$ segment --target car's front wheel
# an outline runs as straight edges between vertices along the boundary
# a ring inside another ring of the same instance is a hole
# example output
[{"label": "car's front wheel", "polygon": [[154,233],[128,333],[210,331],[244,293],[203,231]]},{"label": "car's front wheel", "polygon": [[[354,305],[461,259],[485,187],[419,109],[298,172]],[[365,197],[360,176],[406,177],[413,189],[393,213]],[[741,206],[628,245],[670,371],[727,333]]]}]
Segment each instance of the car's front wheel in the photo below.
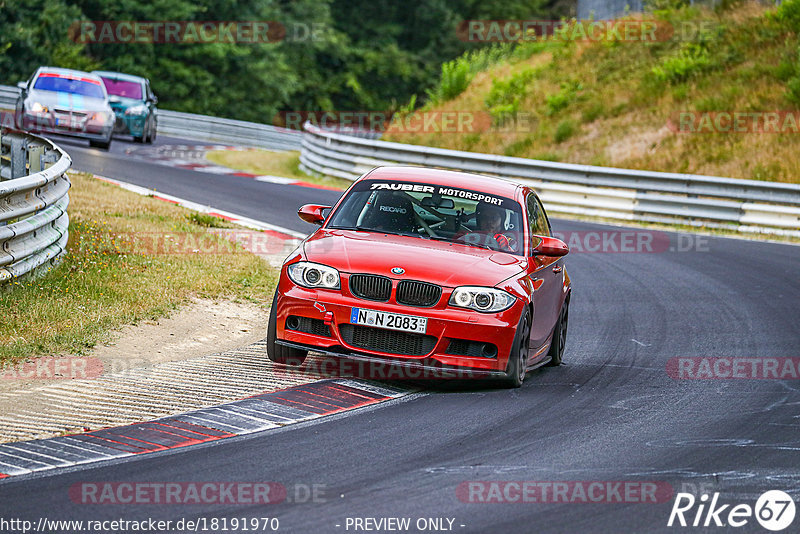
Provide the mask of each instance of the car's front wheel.
[{"label": "car's front wheel", "polygon": [[276,291],[271,308],[267,332],[267,354],[270,360],[276,363],[285,365],[298,366],[303,363],[307,355],[307,351],[277,344],[277,299],[278,295]]},{"label": "car's front wheel", "polygon": [[531,325],[530,309],[526,306],[523,312],[516,330],[514,341],[510,352],[509,359],[506,370],[506,376],[503,380],[503,384],[507,387],[514,388],[520,387],[524,381],[527,370],[527,364],[529,349]]}]

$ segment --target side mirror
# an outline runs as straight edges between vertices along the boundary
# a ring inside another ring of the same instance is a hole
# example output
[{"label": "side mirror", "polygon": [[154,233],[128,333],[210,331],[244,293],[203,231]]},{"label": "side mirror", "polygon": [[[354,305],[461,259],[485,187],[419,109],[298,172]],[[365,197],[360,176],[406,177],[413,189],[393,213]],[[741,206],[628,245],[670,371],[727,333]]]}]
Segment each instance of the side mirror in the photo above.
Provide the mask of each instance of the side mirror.
[{"label": "side mirror", "polygon": [[24,91],[27,89],[27,82],[22,81],[17,83],[17,87],[21,90]]},{"label": "side mirror", "polygon": [[153,105],[156,105],[158,102],[158,100],[156,96],[154,95],[148,99]]},{"label": "side mirror", "polygon": [[567,255],[569,252],[569,248],[567,244],[559,239],[553,237],[535,236],[542,240],[540,242],[533,250],[533,255],[540,255],[552,257],[559,257]]},{"label": "side mirror", "polygon": [[307,204],[301,207],[298,211],[298,216],[304,221],[313,224],[321,225],[324,221],[325,217],[322,212],[327,209],[331,209],[331,206]]}]

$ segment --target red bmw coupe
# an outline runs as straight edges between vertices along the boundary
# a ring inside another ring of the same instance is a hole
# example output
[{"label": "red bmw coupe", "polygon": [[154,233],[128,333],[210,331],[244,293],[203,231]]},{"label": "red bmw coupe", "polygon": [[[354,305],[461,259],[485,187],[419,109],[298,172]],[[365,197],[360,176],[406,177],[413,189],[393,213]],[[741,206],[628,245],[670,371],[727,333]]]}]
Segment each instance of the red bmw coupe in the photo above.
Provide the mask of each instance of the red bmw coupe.
[{"label": "red bmw coupe", "polygon": [[298,210],[302,220],[321,225],[284,262],[270,315],[267,336],[269,358],[278,364],[301,365],[310,351],[343,358],[398,365],[405,369],[429,371],[456,370],[456,376],[496,377],[513,387],[520,387],[529,369],[561,363],[566,340],[571,284],[563,262],[569,246],[554,237],[542,203],[531,188],[500,179],[459,172],[400,166],[375,168],[354,182],[334,207],[307,204]]}]

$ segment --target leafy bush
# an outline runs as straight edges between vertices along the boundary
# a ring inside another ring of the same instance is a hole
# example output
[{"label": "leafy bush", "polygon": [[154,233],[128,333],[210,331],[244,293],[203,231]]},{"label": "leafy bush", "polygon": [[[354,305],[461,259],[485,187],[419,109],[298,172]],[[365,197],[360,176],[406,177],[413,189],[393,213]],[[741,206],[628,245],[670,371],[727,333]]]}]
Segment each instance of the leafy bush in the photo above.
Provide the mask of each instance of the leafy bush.
[{"label": "leafy bush", "polygon": [[576,81],[562,82],[560,91],[554,94],[548,95],[545,97],[545,101],[548,115],[553,115],[565,108],[574,100],[580,90],[582,90],[582,84]]},{"label": "leafy bush", "polygon": [[473,75],[470,70],[470,65],[464,58],[458,58],[452,61],[443,63],[440,81],[433,90],[428,92],[428,96],[431,101],[436,103],[452,99],[462,93],[468,86],[472,79]]},{"label": "leafy bush", "polygon": [[768,15],[782,25],[796,33],[800,33],[800,0],[785,0],[776,11],[772,15]]},{"label": "leafy bush", "polygon": [[501,80],[497,79],[493,80],[492,86],[485,99],[485,103],[492,117],[496,121],[505,118],[516,116],[520,102],[525,96],[527,86],[536,75],[536,71],[532,69],[525,69],[513,75],[508,80]]},{"label": "leafy bush", "polygon": [[476,74],[509,57],[513,50],[513,43],[502,43],[502,44],[484,48],[469,52],[451,61],[443,63],[441,69],[441,76],[436,86],[431,90],[426,91],[431,104],[435,104],[452,99],[461,94],[469,85]]},{"label": "leafy bush", "polygon": [[658,82],[671,84],[681,82],[707,69],[711,66],[711,60],[708,51],[705,46],[697,43],[688,43],[682,47],[676,55],[669,56],[662,60],[661,64],[652,68],[651,73]]}]

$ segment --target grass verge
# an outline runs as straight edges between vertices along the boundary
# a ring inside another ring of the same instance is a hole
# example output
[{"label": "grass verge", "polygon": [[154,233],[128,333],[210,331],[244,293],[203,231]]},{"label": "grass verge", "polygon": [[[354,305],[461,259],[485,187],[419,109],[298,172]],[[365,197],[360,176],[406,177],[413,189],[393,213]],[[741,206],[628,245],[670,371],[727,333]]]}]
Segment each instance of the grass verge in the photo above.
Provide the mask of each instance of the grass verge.
[{"label": "grass verge", "polygon": [[341,178],[309,176],[299,169],[300,153],[295,151],[287,152],[274,152],[258,149],[247,149],[243,150],[226,150],[210,151],[206,154],[206,158],[213,163],[238,170],[263,175],[280,176],[343,190],[350,186],[352,182]]},{"label": "grass verge", "polygon": [[[110,338],[110,331],[121,326],[161,318],[192,297],[241,299],[268,306],[275,286],[276,271],[261,259],[209,232],[206,227],[232,227],[222,219],[197,218],[193,212],[155,199],[138,195],[79,173],[71,173],[69,252],[59,266],[37,279],[12,282],[0,294],[0,364],[38,355],[65,353],[78,354]],[[167,245],[177,239],[183,244],[202,243],[202,250]]]}]

